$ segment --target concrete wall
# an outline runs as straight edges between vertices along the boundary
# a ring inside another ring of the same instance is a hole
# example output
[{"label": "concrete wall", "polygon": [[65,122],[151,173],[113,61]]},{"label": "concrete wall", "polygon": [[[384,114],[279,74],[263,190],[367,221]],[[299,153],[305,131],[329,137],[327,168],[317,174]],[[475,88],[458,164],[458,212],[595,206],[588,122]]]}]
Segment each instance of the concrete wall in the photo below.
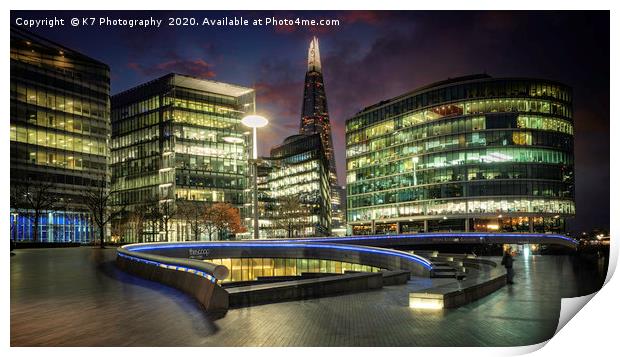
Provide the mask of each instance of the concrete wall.
[{"label": "concrete wall", "polygon": [[207,312],[215,318],[221,317],[228,311],[229,301],[228,293],[215,282],[205,277],[186,271],[174,270],[132,259],[130,256],[123,254],[117,254],[116,264],[122,270],[134,275],[150,280],[162,283],[176,288],[188,294],[193,297],[204,307]]},{"label": "concrete wall", "polygon": [[236,307],[251,306],[282,301],[306,299],[361,291],[373,289],[378,289],[383,287],[383,275],[380,273],[354,273],[335,276],[308,279],[297,281],[281,282],[266,284],[231,288],[227,290],[230,294],[230,307]]}]

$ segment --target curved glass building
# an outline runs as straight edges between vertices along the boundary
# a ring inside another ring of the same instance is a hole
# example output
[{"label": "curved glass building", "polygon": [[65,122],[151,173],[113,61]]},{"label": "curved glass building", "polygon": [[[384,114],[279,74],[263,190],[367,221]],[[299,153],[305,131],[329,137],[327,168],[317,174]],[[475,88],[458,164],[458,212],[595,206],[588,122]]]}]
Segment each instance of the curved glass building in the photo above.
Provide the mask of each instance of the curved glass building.
[{"label": "curved glass building", "polygon": [[403,233],[430,231],[493,231],[556,232],[565,230],[565,219],[575,214],[574,188],[572,98],[571,89],[563,84],[547,80],[516,78],[493,78],[487,75],[475,75],[438,82],[366,108],[346,122],[347,206],[348,229],[350,234]]}]

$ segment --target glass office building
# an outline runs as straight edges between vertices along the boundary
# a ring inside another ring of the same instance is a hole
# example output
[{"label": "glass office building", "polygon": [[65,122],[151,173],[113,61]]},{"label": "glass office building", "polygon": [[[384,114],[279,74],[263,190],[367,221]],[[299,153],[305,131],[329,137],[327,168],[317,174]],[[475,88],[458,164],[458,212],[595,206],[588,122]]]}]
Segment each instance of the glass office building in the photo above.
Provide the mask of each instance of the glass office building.
[{"label": "glass office building", "polygon": [[569,87],[553,81],[516,78],[499,79],[484,75],[474,75],[436,83],[366,108],[346,121],[347,207],[348,229],[352,234],[391,233],[404,233],[430,231],[498,231],[553,232],[565,230],[565,219],[575,214],[574,187],[572,93]]},{"label": "glass office building", "polygon": [[18,241],[57,242],[73,242],[88,243],[95,237],[88,210],[84,203],[84,194],[89,188],[99,186],[102,180],[108,180],[107,169],[108,145],[110,130],[110,107],[109,100],[110,80],[109,69],[107,65],[60,45],[18,28],[11,27],[10,76],[10,178],[12,191],[24,187],[22,195],[38,195],[37,190],[53,197],[54,202],[39,217],[38,237],[34,237],[33,205],[26,205],[18,199],[11,202],[11,239]]},{"label": "glass office building", "polygon": [[322,70],[318,37],[313,37],[308,48],[307,70],[305,75],[301,117],[299,133],[304,135],[313,134],[319,134],[321,138],[325,154],[329,162],[329,171],[331,204],[332,228],[336,231],[342,231],[345,225],[344,210],[341,204],[342,192],[341,188],[338,184],[335,155],[333,145],[331,123],[328,108],[327,98]]},{"label": "glass office building", "polygon": [[[174,207],[185,201],[222,202],[230,203],[241,210],[241,216],[248,215],[244,203],[251,198],[245,190],[248,184],[248,150],[251,146],[251,136],[241,122],[241,118],[247,113],[254,113],[255,91],[249,88],[176,74],[170,74],[112,96],[112,148],[111,152],[112,184],[115,205],[125,206],[130,213],[155,205],[170,205]],[[147,228],[138,232],[130,224],[124,241],[164,241],[164,233],[161,228]],[[186,225],[179,219],[175,219],[169,229],[168,240],[177,241],[194,239]]]},{"label": "glass office building", "polygon": [[294,135],[286,138],[282,144],[272,148],[265,170],[263,184],[266,188],[261,199],[262,215],[260,222],[261,238],[326,236],[330,235],[331,223],[331,206],[329,172],[329,160],[325,153],[319,133],[307,135]]},{"label": "glass office building", "polygon": [[345,236],[347,232],[346,225],[346,186],[332,185],[331,189],[332,215],[332,230],[331,234],[334,236]]},{"label": "glass office building", "polygon": [[338,274],[344,274],[350,271],[361,272],[378,272],[382,269],[376,267],[353,263],[339,261],[320,259],[291,258],[219,258],[217,259],[207,259],[203,261],[225,266],[229,269],[229,273],[228,277],[220,282],[233,282],[259,280],[261,278],[288,277],[301,276],[307,273]]},{"label": "glass office building", "polygon": [[[273,211],[277,208],[277,201],[273,196],[269,188],[269,178],[271,173],[279,167],[277,161],[267,157],[260,157],[257,163],[257,192],[259,219],[259,239],[265,239],[272,238],[279,235],[283,236],[283,232],[279,232],[272,219],[275,214]],[[245,217],[246,222],[245,225],[249,227],[253,226],[252,217]],[[252,239],[250,232],[247,232],[245,239]],[[249,196],[248,205],[251,205],[251,196]]]}]

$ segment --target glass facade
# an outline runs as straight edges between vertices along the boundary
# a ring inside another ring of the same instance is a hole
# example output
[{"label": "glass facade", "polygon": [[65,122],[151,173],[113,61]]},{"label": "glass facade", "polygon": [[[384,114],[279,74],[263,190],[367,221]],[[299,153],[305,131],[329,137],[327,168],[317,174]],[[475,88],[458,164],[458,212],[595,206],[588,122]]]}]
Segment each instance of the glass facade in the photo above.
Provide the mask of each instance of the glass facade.
[{"label": "glass facade", "polygon": [[319,133],[309,135],[295,135],[288,138],[280,145],[273,148],[271,152],[269,168],[265,168],[261,180],[263,189],[259,197],[262,207],[260,211],[262,216],[260,222],[261,236],[265,238],[326,236],[330,235],[331,221],[331,208],[329,174],[329,161],[326,156]]},{"label": "glass facade", "polygon": [[345,219],[346,215],[346,186],[333,185],[331,188],[332,216],[331,214],[332,222],[332,228],[331,235],[336,236],[346,236],[346,223]]},{"label": "glass facade", "polygon": [[[240,214],[245,215],[244,204],[247,200],[245,190],[248,178],[248,149],[251,145],[251,136],[246,135],[247,129],[240,123],[244,114],[254,112],[254,89],[174,74],[170,74],[116,95],[112,97],[112,152],[111,156],[112,178],[115,204],[125,206],[132,212],[146,204],[174,205],[183,201],[227,202],[242,210]],[[165,238],[160,229],[150,228],[138,234],[129,227],[127,241],[158,241]],[[174,221],[168,238],[173,241],[189,240],[191,235],[187,227],[180,221]]]},{"label": "glass facade", "polygon": [[525,79],[495,79],[483,74],[438,83],[369,107],[358,113],[346,122],[347,215],[350,232],[357,234],[455,230],[556,231],[564,229],[564,219],[575,214],[574,191],[572,97],[570,88],[555,82]]},{"label": "glass facade", "polygon": [[[61,242],[65,243],[72,242],[89,243],[96,232],[91,224],[88,212],[73,212],[62,211],[58,212],[47,212],[40,217],[38,237],[35,241],[42,242]],[[28,217],[28,214],[20,214],[17,212],[13,212],[10,217],[10,221],[12,232],[12,240],[17,241],[31,241],[34,234],[32,219]]]},{"label": "glass facade", "polygon": [[220,259],[211,259],[203,261],[226,266],[229,270],[229,276],[221,282],[253,281],[260,277],[289,276],[299,276],[303,273],[322,273],[343,274],[347,271],[370,272],[378,272],[380,268],[353,263],[329,260],[297,258],[222,258]]},{"label": "glass facade", "polygon": [[332,134],[325,87],[322,70],[320,55],[319,42],[317,38],[313,37],[308,50],[308,68],[305,76],[300,127],[299,133],[304,135],[313,134],[318,134],[320,135],[326,158],[329,162],[329,171],[331,206],[331,227],[337,230],[341,230],[344,226],[344,211],[341,200],[344,194],[338,184],[335,155],[333,144]]},{"label": "glass facade", "polygon": [[[110,79],[108,66],[72,50],[20,29],[11,27],[11,62],[10,131],[11,188],[15,189],[27,182],[50,186],[49,193],[59,202],[54,209],[40,215],[37,242],[75,242],[88,243],[94,238],[87,207],[83,204],[83,193],[91,187],[99,186],[100,180],[108,180],[107,169],[108,146],[110,134],[110,105],[109,101]],[[18,241],[33,241],[34,223],[32,207],[23,206],[16,201],[11,203],[11,238]]]}]

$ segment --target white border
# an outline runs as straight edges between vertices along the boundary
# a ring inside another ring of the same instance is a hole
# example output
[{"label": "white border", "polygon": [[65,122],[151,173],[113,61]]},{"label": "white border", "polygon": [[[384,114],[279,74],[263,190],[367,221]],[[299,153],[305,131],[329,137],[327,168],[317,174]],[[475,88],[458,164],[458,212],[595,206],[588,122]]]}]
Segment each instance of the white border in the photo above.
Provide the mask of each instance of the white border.
[{"label": "white border", "polygon": [[[403,355],[420,354],[437,356],[472,355],[512,355],[530,352],[544,346],[537,354],[544,355],[592,355],[600,353],[605,355],[614,350],[617,334],[613,325],[618,323],[619,314],[617,309],[620,286],[617,278],[612,280],[553,338],[546,344],[513,348],[427,348],[423,349],[399,348],[382,349],[374,348],[355,349],[303,348],[299,349],[257,348],[232,349],[212,348],[159,349],[155,348],[137,349],[122,348],[112,351],[107,349],[57,348],[34,349],[30,348],[11,349],[6,351],[17,355],[43,354],[55,356],[77,355],[144,354],[163,356],[180,353],[187,355],[225,355],[234,354],[274,356],[338,354],[378,354]],[[283,9],[296,10],[310,9],[321,10],[363,9],[466,10],[482,9],[513,10],[577,10],[588,9],[611,10],[611,63],[618,64],[618,16],[619,2],[592,0],[585,2],[531,0],[509,1],[476,0],[462,1],[455,0],[447,1],[436,0],[432,1],[407,2],[396,0],[349,0],[337,2],[332,0],[314,0],[306,2],[286,2],[273,0],[253,1],[238,0],[233,2],[217,1],[202,2],[182,0],[141,3],[118,0],[90,2],[71,0],[52,2],[40,0],[36,1],[2,2],[6,9],[1,16],[6,30],[9,20],[9,9],[49,9],[53,6],[55,10],[68,9],[114,10],[155,9],[194,10],[202,9],[221,10]],[[2,89],[4,127],[2,134],[6,137],[0,142],[3,168],[9,168],[9,119],[9,86],[5,84]],[[2,295],[3,309],[2,341],[4,346],[10,346],[10,302],[9,289],[5,288]],[[2,197],[5,204],[0,214],[1,232],[8,232],[8,174],[0,176]],[[620,197],[617,186],[611,186],[611,217],[619,217],[618,201]],[[612,103],[617,102],[618,70],[611,66]],[[8,286],[9,259],[6,251],[2,281],[4,287]],[[618,246],[612,237],[612,260],[609,267],[615,267],[618,254]],[[2,68],[3,78],[9,78],[9,58],[5,51],[5,64]],[[611,140],[611,154],[620,154],[618,140]],[[618,120],[611,120],[611,132],[618,138]],[[9,48],[9,34],[5,31],[2,41],[5,49]],[[618,219],[611,222],[612,235],[619,230]],[[618,110],[612,105],[610,117],[619,119]],[[611,166],[611,177],[618,177],[618,168]]]}]

